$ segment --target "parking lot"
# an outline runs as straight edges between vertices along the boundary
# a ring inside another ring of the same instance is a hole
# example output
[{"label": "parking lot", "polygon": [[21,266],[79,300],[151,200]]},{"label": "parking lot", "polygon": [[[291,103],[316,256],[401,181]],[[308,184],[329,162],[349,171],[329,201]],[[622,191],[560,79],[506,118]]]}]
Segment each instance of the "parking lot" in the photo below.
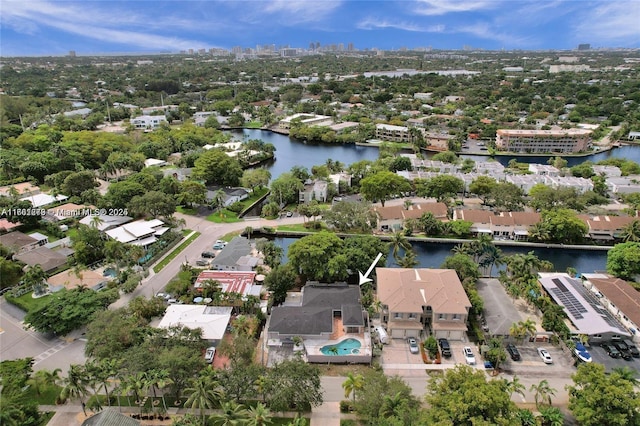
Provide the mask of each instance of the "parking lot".
[{"label": "parking lot", "polygon": [[[516,374],[523,377],[533,377],[537,376],[546,377],[569,377],[575,370],[574,366],[576,362],[574,358],[568,351],[564,351],[560,348],[549,343],[542,343],[525,341],[521,343],[517,342],[515,344],[521,356],[521,361],[513,361],[509,356],[501,368],[504,372],[510,374]],[[549,353],[553,361],[553,364],[545,364],[539,355],[537,349],[539,348],[545,348]]]},{"label": "parking lot", "polygon": [[627,360],[620,358],[613,358],[608,355],[605,350],[598,345],[595,344],[587,348],[593,359],[593,361],[604,365],[607,372],[611,372],[615,368],[622,368],[627,367],[635,370],[640,376],[640,358],[631,358]]}]

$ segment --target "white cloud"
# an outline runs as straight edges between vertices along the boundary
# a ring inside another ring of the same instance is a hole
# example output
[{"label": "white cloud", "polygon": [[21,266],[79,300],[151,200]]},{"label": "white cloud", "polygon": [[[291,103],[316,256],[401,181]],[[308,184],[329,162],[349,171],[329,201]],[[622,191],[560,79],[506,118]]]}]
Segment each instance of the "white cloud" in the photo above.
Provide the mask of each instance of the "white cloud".
[{"label": "white cloud", "polygon": [[259,13],[259,15],[253,14],[254,18],[260,16],[264,22],[264,17],[263,13],[274,15],[279,18],[278,21],[290,25],[313,22],[319,22],[323,21],[332,13],[342,5],[342,0],[329,0],[325,1],[309,0],[269,0],[271,1],[247,2],[242,2],[239,4],[245,4],[250,3]]},{"label": "white cloud", "polygon": [[364,30],[371,30],[391,28],[412,32],[442,33],[445,29],[445,25],[440,25],[424,26],[409,22],[373,18],[369,17],[362,20],[356,24],[356,28]]},{"label": "white cloud", "polygon": [[628,1],[602,2],[594,7],[586,9],[584,14],[579,17],[579,21],[574,26],[576,41],[589,42],[593,45],[608,46],[614,47],[611,43],[621,43],[628,46],[637,46],[640,42],[640,31],[639,27],[640,17],[640,2],[632,0]]},{"label": "white cloud", "polygon": [[517,47],[524,47],[534,45],[535,41],[530,37],[522,37],[507,33],[502,32],[493,26],[487,23],[477,23],[473,24],[465,25],[452,30],[456,33],[468,33],[480,38],[497,41],[501,43],[506,47],[510,48]]},{"label": "white cloud", "polygon": [[498,1],[476,0],[454,0],[450,1],[436,0],[418,0],[415,8],[414,9],[414,13],[427,16],[434,16],[443,15],[451,13],[471,12],[474,11],[492,9],[498,5]]}]

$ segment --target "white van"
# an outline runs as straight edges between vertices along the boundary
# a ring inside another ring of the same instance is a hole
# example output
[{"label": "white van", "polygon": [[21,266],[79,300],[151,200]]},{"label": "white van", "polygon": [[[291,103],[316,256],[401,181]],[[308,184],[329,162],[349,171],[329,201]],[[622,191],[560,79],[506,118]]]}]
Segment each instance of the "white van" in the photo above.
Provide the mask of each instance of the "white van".
[{"label": "white van", "polygon": [[389,342],[389,337],[385,329],[381,326],[375,326],[375,331],[377,334],[381,343],[384,344],[388,344]]}]

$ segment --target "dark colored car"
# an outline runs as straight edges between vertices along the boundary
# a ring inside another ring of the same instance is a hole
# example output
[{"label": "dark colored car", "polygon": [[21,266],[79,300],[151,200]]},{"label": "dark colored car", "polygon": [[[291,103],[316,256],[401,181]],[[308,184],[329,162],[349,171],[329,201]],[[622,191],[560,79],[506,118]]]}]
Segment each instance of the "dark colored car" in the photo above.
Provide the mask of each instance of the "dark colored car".
[{"label": "dark colored car", "polygon": [[441,338],[442,339],[438,339],[438,342],[441,350],[442,356],[448,358],[452,356],[451,349],[450,345],[447,339]]},{"label": "dark colored car", "polygon": [[627,340],[622,341],[626,344],[629,350],[629,351],[634,358],[640,358],[640,352],[636,346],[631,342]]},{"label": "dark colored car", "polygon": [[515,345],[510,343],[511,344],[508,344],[506,348],[507,352],[508,353],[512,360],[517,361],[521,360],[521,356],[516,346]]},{"label": "dark colored car", "polygon": [[618,341],[613,343],[615,347],[621,354],[622,358],[628,360],[632,358],[632,355],[627,344],[622,341]]},{"label": "dark colored car", "polygon": [[603,343],[601,346],[607,353],[610,357],[615,358],[620,358],[622,355],[618,349],[614,346],[611,344]]},{"label": "dark colored car", "polygon": [[208,251],[206,251],[201,253],[201,257],[206,258],[215,258],[215,253]]}]

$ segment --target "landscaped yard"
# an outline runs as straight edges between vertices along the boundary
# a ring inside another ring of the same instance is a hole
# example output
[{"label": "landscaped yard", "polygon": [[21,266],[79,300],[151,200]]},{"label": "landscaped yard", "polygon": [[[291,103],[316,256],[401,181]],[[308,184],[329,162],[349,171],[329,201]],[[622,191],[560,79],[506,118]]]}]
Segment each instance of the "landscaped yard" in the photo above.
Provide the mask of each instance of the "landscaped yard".
[{"label": "landscaped yard", "polygon": [[239,218],[237,214],[226,209],[222,209],[211,214],[207,216],[207,220],[216,223],[230,223],[239,222],[243,220]]},{"label": "landscaped yard", "polygon": [[31,291],[21,296],[16,298],[10,296],[11,292],[6,293],[5,297],[7,301],[19,307],[26,312],[29,312],[37,309],[45,305],[49,299],[49,295],[37,298],[32,298],[32,293]]},{"label": "landscaped yard", "polygon": [[201,234],[199,232],[195,232],[192,236],[187,239],[172,251],[153,268],[154,272],[157,273],[161,270],[171,261],[175,258],[192,242]]}]

